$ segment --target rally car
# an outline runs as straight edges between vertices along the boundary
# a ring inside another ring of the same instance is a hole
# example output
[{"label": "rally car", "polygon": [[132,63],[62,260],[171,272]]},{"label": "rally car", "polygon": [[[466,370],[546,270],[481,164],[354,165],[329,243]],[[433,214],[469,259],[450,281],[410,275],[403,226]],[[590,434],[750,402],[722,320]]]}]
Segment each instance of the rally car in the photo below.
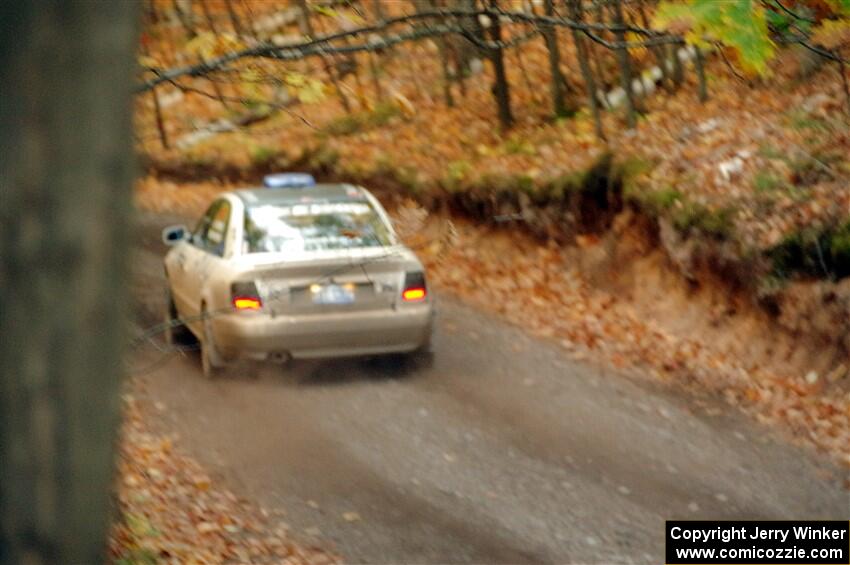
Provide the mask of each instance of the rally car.
[{"label": "rally car", "polygon": [[428,352],[434,316],[434,301],[428,290],[423,266],[412,250],[401,244],[385,211],[369,190],[349,184],[317,184],[310,175],[289,173],[266,176],[263,187],[228,191],[214,200],[193,230],[177,225],[163,230],[163,241],[171,247],[164,260],[167,284],[166,309],[166,339],[174,343],[187,328],[200,343],[203,375],[211,377],[235,359],[276,360],[416,352]]}]

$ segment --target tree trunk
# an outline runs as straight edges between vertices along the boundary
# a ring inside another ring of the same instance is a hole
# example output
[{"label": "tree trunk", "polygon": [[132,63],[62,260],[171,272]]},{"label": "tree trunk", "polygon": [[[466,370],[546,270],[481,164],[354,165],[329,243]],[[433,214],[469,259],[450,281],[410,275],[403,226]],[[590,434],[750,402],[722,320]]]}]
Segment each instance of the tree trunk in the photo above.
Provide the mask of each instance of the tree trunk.
[{"label": "tree trunk", "polygon": [[185,10],[182,5],[182,0],[173,0],[173,4],[174,10],[180,22],[190,39],[196,37],[196,31],[194,26],[193,17],[191,10],[191,3]]},{"label": "tree trunk", "polygon": [[708,98],[706,79],[704,69],[704,56],[700,47],[695,46],[696,53],[694,61],[698,80],[698,93],[700,102],[705,102]]},{"label": "tree trunk", "polygon": [[[587,94],[592,116],[594,120],[595,130],[597,137],[604,140],[605,138],[601,120],[599,105],[596,94],[597,89],[593,75],[590,67],[586,44],[584,42],[580,30],[574,29],[572,31],[574,41],[576,46],[577,56],[580,65],[582,76],[586,86]],[[578,22],[582,21],[582,13],[581,0],[569,0],[569,4],[571,12],[572,18]]]},{"label": "tree trunk", "polygon": [[256,41],[261,41],[261,36],[255,24],[255,19],[254,15],[251,10],[250,5],[243,1],[243,7],[246,12],[246,20],[252,36]]},{"label": "tree trunk", "polygon": [[311,38],[315,37],[315,33],[312,25],[312,21],[310,15],[310,10],[306,0],[296,0],[300,11],[299,27],[302,34]]},{"label": "tree trunk", "polygon": [[376,100],[381,101],[383,98],[383,91],[381,86],[379,70],[376,60],[377,56],[370,51],[367,55],[373,84],[375,91]]},{"label": "tree trunk", "polygon": [[[566,104],[565,97],[565,89],[566,81],[560,69],[560,52],[557,40],[557,33],[555,27],[543,27],[542,34],[547,47],[549,57],[550,77],[550,86],[553,109],[553,114],[557,117],[562,117],[569,114]],[[545,0],[544,4],[545,8],[545,14],[548,16],[554,16],[554,4],[553,0]]]},{"label": "tree trunk", "polygon": [[[455,69],[455,78],[457,79],[461,96],[466,98],[467,92],[466,79],[472,75],[473,61],[483,59],[486,55],[483,50],[468,39],[467,35],[472,35],[484,39],[483,30],[477,17],[463,17],[459,23],[464,32],[464,36],[447,36],[447,40],[451,46],[452,55]],[[457,7],[466,10],[476,10],[476,0],[458,0]]]},{"label": "tree trunk", "polygon": [[[628,51],[626,47],[622,45],[626,40],[625,33],[621,28],[614,32],[617,42],[621,44],[616,50],[618,65],[620,69],[621,85],[625,92],[624,100],[625,104],[627,124],[630,129],[636,127],[636,116],[634,94],[632,87],[632,80],[631,63]],[[621,0],[614,0],[613,7],[614,22],[616,26],[621,27],[624,25],[624,20],[622,10]]]},{"label": "tree trunk", "polygon": [[[607,91],[609,88],[608,74],[601,61],[602,57],[607,53],[607,49],[600,45],[592,41],[586,44],[589,46],[587,49],[592,64],[595,71],[595,76],[598,82],[597,86],[600,91]],[[601,24],[605,24],[606,20],[604,8],[601,1],[594,1],[597,19],[596,23]],[[610,33],[600,30],[595,34],[604,39],[610,39]],[[607,95],[604,100],[605,107],[609,106],[608,105]]]},{"label": "tree trunk", "polygon": [[[385,0],[373,0],[372,6],[375,19],[377,23],[383,22],[386,18],[386,15],[384,11],[384,7],[382,3]],[[394,47],[388,47],[378,52],[380,65],[379,68],[383,70],[385,63],[393,61],[394,53]]]},{"label": "tree trunk", "polygon": [[[335,90],[346,113],[351,113],[352,109],[350,101],[344,92],[337,76],[334,62],[323,55],[319,55],[322,61],[329,78]],[[302,34],[310,38],[315,38],[315,33],[310,16],[310,11],[308,6],[306,0],[298,0],[298,5],[300,9],[300,16],[299,25]]]},{"label": "tree trunk", "polygon": [[133,168],[132,149],[132,93],[134,78],[138,3],[66,0],[46,3],[26,2],[3,3],[0,11],[0,181],[3,203],[0,210],[0,458],[0,564],[105,563],[117,433],[120,420],[120,389],[128,312],[127,267]]},{"label": "tree trunk", "polygon": [[[217,99],[225,109],[229,109],[230,107],[223,93],[219,84],[209,75],[205,75],[209,82]],[[200,0],[200,2],[205,19],[213,35],[218,36],[218,31],[211,13],[207,4],[207,0]],[[201,58],[202,62],[204,59],[202,56]]]},{"label": "tree trunk", "polygon": [[239,18],[237,14],[232,5],[231,0],[224,0],[227,12],[233,28],[236,35],[240,36],[244,35],[243,27]]},{"label": "tree trunk", "polygon": [[[449,107],[454,107],[454,100],[451,87],[453,79],[449,64],[449,53],[446,37],[440,37],[436,39],[441,65],[441,69],[443,80],[443,92],[446,105]],[[436,0],[430,0],[430,4],[432,8],[437,8]]]},{"label": "tree trunk", "polygon": [[383,21],[385,18],[382,4],[382,0],[373,0],[373,8],[376,17],[378,21]]},{"label": "tree trunk", "polygon": [[[356,54],[350,54],[349,56],[342,59],[341,64],[345,66],[346,69],[351,69],[347,72],[354,77],[355,86],[356,88],[355,93],[361,109],[366,109],[369,107],[364,88],[358,70],[359,66]],[[350,44],[349,38],[344,38],[343,42],[345,46]],[[342,79],[347,75],[340,73]]]},{"label": "tree trunk", "polygon": [[[504,62],[504,56],[503,49],[499,47],[492,50],[489,56],[491,62],[493,66],[495,79],[492,89],[497,102],[499,119],[502,130],[510,129],[513,124],[513,116],[511,110],[509,84],[507,80]],[[493,17],[491,21],[490,34],[492,41],[497,42],[501,42],[501,24],[498,17]],[[490,0],[490,8],[498,9],[498,0]]]},{"label": "tree trunk", "polygon": [[679,56],[680,43],[675,43],[670,45],[672,68],[672,80],[676,89],[684,82],[684,71],[682,62]]},{"label": "tree trunk", "polygon": [[218,31],[211,13],[207,4],[207,0],[199,0],[205,18],[210,29],[214,35],[218,35]]},{"label": "tree trunk", "polygon": [[442,84],[444,99],[447,107],[454,107],[454,100],[451,89],[452,78],[449,67],[448,56],[445,39],[441,37],[436,39],[438,48],[438,53],[440,58],[442,77]]},{"label": "tree trunk", "polygon": [[[442,77],[442,88],[444,100],[447,107],[454,107],[454,100],[451,89],[452,76],[450,70],[448,56],[448,51],[445,37],[441,36],[433,39],[438,49],[438,56],[440,60],[440,64]],[[418,14],[438,7],[435,0],[413,0],[414,11]]]},{"label": "tree trunk", "polygon": [[[669,71],[666,62],[665,50],[663,45],[650,47],[650,49],[662,74],[661,81],[662,86],[667,89],[670,89],[670,84]],[[643,27],[647,29],[651,29],[651,23],[648,19],[644,5],[645,0],[641,0],[638,4],[638,9]]]}]

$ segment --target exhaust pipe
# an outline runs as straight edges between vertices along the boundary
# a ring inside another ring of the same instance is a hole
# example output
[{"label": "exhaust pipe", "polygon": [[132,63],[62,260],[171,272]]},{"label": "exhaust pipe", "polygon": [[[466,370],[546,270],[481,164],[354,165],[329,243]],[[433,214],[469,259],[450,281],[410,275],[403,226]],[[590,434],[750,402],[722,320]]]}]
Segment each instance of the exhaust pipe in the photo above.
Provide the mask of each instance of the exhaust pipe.
[{"label": "exhaust pipe", "polygon": [[269,355],[269,360],[273,362],[278,363],[284,364],[288,362],[292,357],[286,352],[275,352],[270,354]]}]

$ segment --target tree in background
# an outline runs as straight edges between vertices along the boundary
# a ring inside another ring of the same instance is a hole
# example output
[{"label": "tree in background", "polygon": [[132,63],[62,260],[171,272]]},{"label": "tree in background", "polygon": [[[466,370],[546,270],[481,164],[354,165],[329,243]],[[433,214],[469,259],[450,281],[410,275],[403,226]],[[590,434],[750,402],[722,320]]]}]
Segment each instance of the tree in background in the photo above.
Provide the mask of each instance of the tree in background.
[{"label": "tree in background", "polygon": [[[512,125],[514,120],[511,108],[510,97],[510,90],[505,68],[504,57],[504,51],[499,45],[502,39],[501,23],[498,18],[492,18],[489,29],[490,38],[497,46],[489,51],[489,56],[494,72],[494,82],[492,88],[497,104],[500,124],[503,130],[509,129]],[[495,9],[499,8],[498,0],[489,0],[488,7]]]},{"label": "tree in background", "polygon": [[[416,87],[399,102],[408,114],[415,112],[417,97],[431,104],[433,87],[440,86],[445,106],[462,106],[467,100],[467,85],[490,86],[496,118],[505,132],[515,122],[512,101],[523,100],[523,83],[509,84],[518,70],[533,105],[537,103],[539,86],[533,83],[523,61],[540,52],[534,42],[542,43],[547,51],[552,112],[556,116],[576,114],[582,98],[593,118],[597,136],[603,138],[602,113],[623,107],[627,127],[636,126],[638,114],[647,111],[647,98],[659,83],[670,92],[685,84],[689,74],[694,72],[700,102],[710,95],[704,65],[710,57],[725,60],[734,74],[767,77],[778,44],[797,44],[811,53],[818,65],[831,60],[845,85],[850,39],[850,0],[634,0],[547,0],[539,4],[477,0],[414,0],[403,2],[335,3],[331,0],[290,0],[274,19],[275,3],[265,3],[264,34],[247,31],[256,26],[246,2],[230,1],[212,17],[203,17],[206,3],[183,4],[160,0],[161,17],[148,17],[151,36],[160,32],[168,46],[149,58],[138,92],[162,87],[224,100],[215,93],[217,81],[228,86],[228,100],[267,110],[262,118],[279,110],[295,113],[268,99],[268,86],[277,83],[291,90],[290,103],[319,100],[324,89],[319,77],[325,69],[348,114],[371,112],[386,93],[389,107],[401,100],[397,87],[387,74],[385,88],[379,79],[392,53],[405,53],[410,82]],[[357,58],[366,56],[375,92],[371,103],[357,72]],[[428,58],[435,58],[435,81],[422,81]],[[301,41],[286,40],[295,21],[301,21]],[[185,21],[184,33],[170,34],[167,22]],[[157,97],[152,96],[157,125],[162,122]],[[199,43],[209,48],[208,58],[193,52]],[[238,124],[222,101],[222,118]],[[354,112],[346,91],[357,95],[358,112]],[[489,72],[481,74],[481,59],[489,62]],[[850,114],[850,90],[845,89]],[[198,125],[185,119],[192,130]],[[457,82],[459,97],[451,85]],[[219,119],[208,122],[218,128]]]},{"label": "tree in background", "polygon": [[[545,27],[542,32],[548,53],[550,73],[550,87],[553,109],[553,114],[557,117],[564,117],[570,114],[573,110],[567,106],[566,98],[567,82],[560,69],[561,58],[558,43],[557,30],[553,27]],[[549,16],[555,16],[555,11],[554,0],[544,0],[545,15]]]},{"label": "tree in background", "polygon": [[798,45],[815,56],[818,62],[829,61],[834,62],[841,78],[847,105],[847,113],[850,114],[850,89],[847,84],[846,69],[848,61],[846,52],[850,49],[850,0],[728,0],[721,2],[710,0],[682,0],[674,2],[665,0],[659,4],[654,23],[660,27],[685,32],[685,39],[696,47],[700,94],[701,100],[707,96],[702,67],[702,50],[715,47],[725,59],[724,50],[730,50],[744,72],[756,75],[769,75],[768,62],[776,55],[776,45]]},{"label": "tree in background", "polygon": [[0,184],[3,193],[0,209],[0,461],[0,563],[102,563],[109,516],[114,448],[118,427],[127,299],[126,268],[132,168],[131,96],[136,45],[136,4],[128,1],[65,0],[61,2],[5,2],[0,7]]}]

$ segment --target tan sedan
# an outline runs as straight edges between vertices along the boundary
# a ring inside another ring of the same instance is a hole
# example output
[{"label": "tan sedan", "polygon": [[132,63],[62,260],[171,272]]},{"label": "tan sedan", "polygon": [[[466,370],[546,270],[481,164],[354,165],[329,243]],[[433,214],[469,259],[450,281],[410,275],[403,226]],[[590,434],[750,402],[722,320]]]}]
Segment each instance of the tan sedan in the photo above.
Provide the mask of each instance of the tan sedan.
[{"label": "tan sedan", "polygon": [[315,184],[308,174],[280,174],[267,177],[263,188],[228,191],[214,201],[192,231],[177,225],[163,231],[163,240],[172,247],[164,259],[167,282],[167,338],[174,341],[185,327],[200,341],[204,375],[211,376],[231,361],[239,358],[278,360],[428,351],[434,316],[433,300],[428,291],[423,266],[412,251],[400,243],[382,206],[365,188],[344,184]]}]

